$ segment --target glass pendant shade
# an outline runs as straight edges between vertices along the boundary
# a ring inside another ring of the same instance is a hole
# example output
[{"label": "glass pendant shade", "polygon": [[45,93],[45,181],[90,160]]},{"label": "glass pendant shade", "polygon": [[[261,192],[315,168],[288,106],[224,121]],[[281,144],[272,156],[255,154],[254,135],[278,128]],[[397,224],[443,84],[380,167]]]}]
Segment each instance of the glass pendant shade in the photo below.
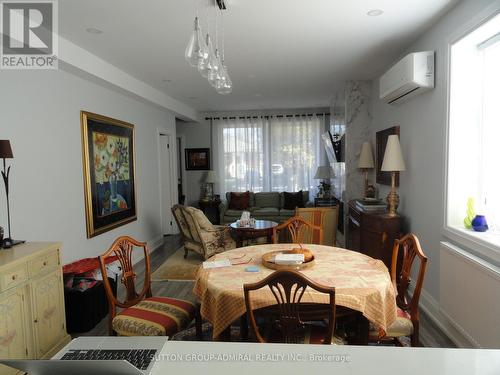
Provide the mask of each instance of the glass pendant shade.
[{"label": "glass pendant shade", "polygon": [[210,63],[211,69],[207,77],[210,84],[214,87],[216,87],[218,81],[220,81],[222,77],[222,73],[223,69],[220,62],[219,53],[218,49],[215,50],[214,58],[210,60]]},{"label": "glass pendant shade", "polygon": [[232,82],[228,73],[227,67],[224,64],[224,62],[222,62],[221,67],[221,78],[217,83],[215,87],[217,93],[224,95],[230,94],[232,91]]},{"label": "glass pendant shade", "polygon": [[207,53],[203,55],[203,57],[199,60],[198,65],[198,70],[201,75],[206,78],[208,78],[208,73],[210,72],[211,68],[210,61],[211,63],[211,56],[213,53],[213,49],[211,41],[210,36],[208,33],[206,36],[206,42],[205,48]]},{"label": "glass pendant shade", "polygon": [[189,41],[185,51],[185,58],[189,64],[193,67],[197,67],[200,60],[205,55],[206,51],[205,44],[199,23],[198,17],[195,17],[194,24],[194,29],[192,33]]}]

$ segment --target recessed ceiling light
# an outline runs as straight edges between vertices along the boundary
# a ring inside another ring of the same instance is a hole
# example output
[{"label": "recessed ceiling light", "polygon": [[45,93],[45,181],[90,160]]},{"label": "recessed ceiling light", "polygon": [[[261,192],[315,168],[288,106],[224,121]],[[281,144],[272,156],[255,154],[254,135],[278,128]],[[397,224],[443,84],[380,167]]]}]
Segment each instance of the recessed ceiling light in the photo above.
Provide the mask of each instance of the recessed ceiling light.
[{"label": "recessed ceiling light", "polygon": [[250,74],[249,73],[248,78],[252,79],[256,78],[256,75],[254,74]]},{"label": "recessed ceiling light", "polygon": [[256,97],[260,97],[263,95],[259,93],[255,93],[254,96]]},{"label": "recessed ceiling light", "polygon": [[383,14],[384,12],[383,10],[379,9],[374,9],[367,12],[368,17],[369,16],[379,16]]},{"label": "recessed ceiling light", "polygon": [[87,32],[93,34],[102,34],[103,32],[102,30],[92,27],[90,27],[86,29]]}]

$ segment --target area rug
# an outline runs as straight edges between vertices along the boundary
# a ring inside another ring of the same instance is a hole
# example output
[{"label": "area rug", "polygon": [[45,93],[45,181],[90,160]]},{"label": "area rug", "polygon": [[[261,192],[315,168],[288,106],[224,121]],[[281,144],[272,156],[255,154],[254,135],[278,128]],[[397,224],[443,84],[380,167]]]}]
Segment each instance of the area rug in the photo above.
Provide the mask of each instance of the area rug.
[{"label": "area rug", "polygon": [[152,275],[152,281],[177,280],[185,281],[194,280],[199,266],[203,263],[203,258],[197,253],[190,251],[186,259],[184,257],[184,247],[181,247],[162,264]]}]

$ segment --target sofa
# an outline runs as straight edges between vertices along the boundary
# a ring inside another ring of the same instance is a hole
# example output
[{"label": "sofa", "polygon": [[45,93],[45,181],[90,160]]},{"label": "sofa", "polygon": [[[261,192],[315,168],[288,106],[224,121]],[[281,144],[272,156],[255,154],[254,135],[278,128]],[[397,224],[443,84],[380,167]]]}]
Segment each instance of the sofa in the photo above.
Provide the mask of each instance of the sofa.
[{"label": "sofa", "polygon": [[[247,211],[251,212],[251,217],[260,220],[268,220],[280,223],[295,215],[295,209],[284,209],[284,192],[260,192],[256,193],[250,192],[250,194]],[[222,202],[219,208],[220,214],[220,220],[221,224],[228,224],[234,222],[240,218],[244,210],[230,209],[230,202],[231,192],[226,192],[226,200]],[[303,191],[303,202],[305,207],[309,207],[313,206],[313,203],[309,201],[309,191]]]}]

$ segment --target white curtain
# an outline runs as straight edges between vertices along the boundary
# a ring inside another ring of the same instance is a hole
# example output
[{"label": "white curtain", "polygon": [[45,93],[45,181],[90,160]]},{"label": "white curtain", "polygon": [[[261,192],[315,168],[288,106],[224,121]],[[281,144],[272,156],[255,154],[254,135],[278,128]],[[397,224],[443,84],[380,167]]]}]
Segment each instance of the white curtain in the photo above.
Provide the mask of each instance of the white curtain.
[{"label": "white curtain", "polygon": [[290,191],[309,190],[312,194],[316,193],[318,181],[313,179],[323,151],[320,141],[320,134],[325,130],[325,123],[324,116],[262,116],[254,117],[217,119],[213,121],[213,132],[215,164],[220,183],[218,189],[222,195],[229,191]]}]

